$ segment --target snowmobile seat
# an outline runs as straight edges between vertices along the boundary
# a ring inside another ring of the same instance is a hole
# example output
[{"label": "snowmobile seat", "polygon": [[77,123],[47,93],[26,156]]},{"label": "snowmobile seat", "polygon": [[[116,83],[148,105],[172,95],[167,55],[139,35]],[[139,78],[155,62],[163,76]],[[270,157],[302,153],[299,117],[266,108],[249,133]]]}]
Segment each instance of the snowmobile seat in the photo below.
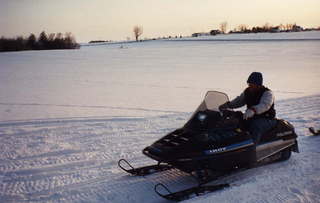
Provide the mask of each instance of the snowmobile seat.
[{"label": "snowmobile seat", "polygon": [[294,127],[288,122],[282,119],[273,118],[277,121],[277,122],[275,126],[264,134],[261,138],[260,143],[263,143],[273,141],[278,139],[281,138],[285,140],[288,139],[296,138],[297,136],[295,132],[294,131]]}]

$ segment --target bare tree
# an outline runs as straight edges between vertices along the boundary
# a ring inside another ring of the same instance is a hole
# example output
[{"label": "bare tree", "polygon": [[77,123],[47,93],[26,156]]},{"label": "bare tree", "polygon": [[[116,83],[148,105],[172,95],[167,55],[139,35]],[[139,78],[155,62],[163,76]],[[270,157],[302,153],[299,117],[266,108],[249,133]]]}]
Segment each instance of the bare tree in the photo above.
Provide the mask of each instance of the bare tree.
[{"label": "bare tree", "polygon": [[280,30],[285,30],[285,25],[282,24],[282,22],[279,26]]},{"label": "bare tree", "polygon": [[48,41],[49,43],[47,35],[45,32],[46,31],[42,31],[39,36],[38,43],[39,41],[40,49],[43,49],[48,46]]},{"label": "bare tree", "polygon": [[227,30],[227,24],[228,26],[227,22],[222,22],[220,25],[220,29],[223,34],[225,34]]},{"label": "bare tree", "polygon": [[51,33],[50,35],[49,33],[48,40],[50,41],[54,41],[55,35],[55,33]]},{"label": "bare tree", "polygon": [[263,27],[265,30],[271,30],[269,29],[273,26],[272,25],[271,26],[268,22],[264,24]]},{"label": "bare tree", "polygon": [[289,23],[285,25],[287,31],[288,30],[292,30],[293,26],[293,24]]},{"label": "bare tree", "polygon": [[248,30],[248,26],[244,24],[242,24],[238,26],[238,30],[241,32],[246,32],[244,31]]},{"label": "bare tree", "polygon": [[46,35],[45,31],[42,31],[39,36],[39,42],[44,43],[46,43],[48,40],[47,33]]},{"label": "bare tree", "polygon": [[31,33],[27,40],[27,46],[31,49],[36,49],[36,45],[37,41],[36,36],[32,33]]},{"label": "bare tree", "polygon": [[143,27],[141,26],[135,25],[137,26],[134,26],[133,30],[135,38],[136,38],[136,41],[138,41],[139,36],[141,36],[143,32]]}]

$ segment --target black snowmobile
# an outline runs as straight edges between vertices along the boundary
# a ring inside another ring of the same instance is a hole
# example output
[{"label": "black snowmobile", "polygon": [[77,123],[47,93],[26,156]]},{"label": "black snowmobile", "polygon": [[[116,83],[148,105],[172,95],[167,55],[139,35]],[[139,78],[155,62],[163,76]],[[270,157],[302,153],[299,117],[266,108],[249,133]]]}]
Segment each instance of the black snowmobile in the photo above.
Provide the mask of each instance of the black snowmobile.
[{"label": "black snowmobile", "polygon": [[[242,112],[227,110],[220,112],[218,107],[229,100],[225,93],[214,91],[208,91],[204,100],[184,126],[168,134],[151,145],[143,149],[143,154],[157,161],[157,165],[146,166],[138,168],[134,168],[124,159],[119,160],[118,164],[120,168],[134,175],[146,175],[156,172],[175,168],[190,174],[196,178],[199,184],[198,186],[174,193],[170,192],[162,183],[155,186],[155,191],[161,196],[167,199],[179,201],[188,198],[189,195],[209,192],[229,186],[228,184],[216,185],[204,185],[207,183],[227,174],[229,174],[240,169],[246,169],[270,162],[286,160],[290,158],[292,151],[299,152],[297,140],[297,136],[292,125],[285,120],[277,119],[277,123],[275,127],[263,135],[259,143],[254,143],[252,137],[246,128],[246,122],[242,118]],[[168,194],[159,193],[159,187],[165,188]]]}]

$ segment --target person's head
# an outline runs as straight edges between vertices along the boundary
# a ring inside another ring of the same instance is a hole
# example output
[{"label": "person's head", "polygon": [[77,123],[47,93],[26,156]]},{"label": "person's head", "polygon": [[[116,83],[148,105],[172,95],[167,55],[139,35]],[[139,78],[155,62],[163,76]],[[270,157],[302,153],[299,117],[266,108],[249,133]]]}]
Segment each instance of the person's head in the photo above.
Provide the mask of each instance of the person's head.
[{"label": "person's head", "polygon": [[250,89],[258,89],[262,87],[263,83],[263,78],[262,73],[258,72],[252,72],[248,78],[247,83]]}]

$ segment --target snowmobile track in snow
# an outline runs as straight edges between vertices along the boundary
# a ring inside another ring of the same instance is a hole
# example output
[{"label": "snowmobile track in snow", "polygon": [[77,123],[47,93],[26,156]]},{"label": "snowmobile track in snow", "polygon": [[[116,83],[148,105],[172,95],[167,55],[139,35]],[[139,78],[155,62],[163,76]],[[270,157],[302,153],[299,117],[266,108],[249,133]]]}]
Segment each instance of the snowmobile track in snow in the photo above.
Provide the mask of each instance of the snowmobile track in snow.
[{"label": "snowmobile track in snow", "polygon": [[[0,202],[49,202],[161,202],[165,201],[153,191],[155,184],[162,183],[168,186],[174,191],[180,190],[197,184],[195,180],[186,174],[173,169],[144,177],[132,177],[118,168],[117,161],[121,158],[125,158],[135,167],[156,163],[140,153],[142,149],[175,128],[180,127],[190,117],[190,113],[177,113],[160,116],[141,118],[130,117],[126,118],[111,118],[105,117],[56,119],[0,122]],[[191,202],[212,202],[212,197],[218,202],[281,202],[285,201],[300,202],[308,201],[313,202],[320,199],[319,147],[311,143],[320,143],[319,137],[299,137],[301,154],[294,154],[289,161],[256,168],[226,177],[216,182],[221,184],[229,182],[233,184],[230,188],[202,197],[194,198]],[[278,117],[283,117],[293,123],[299,135],[308,134],[307,127],[314,126],[318,128],[320,124],[319,114],[320,100],[320,95],[281,101],[277,104],[278,110]],[[249,195],[246,191],[252,191]]]}]

